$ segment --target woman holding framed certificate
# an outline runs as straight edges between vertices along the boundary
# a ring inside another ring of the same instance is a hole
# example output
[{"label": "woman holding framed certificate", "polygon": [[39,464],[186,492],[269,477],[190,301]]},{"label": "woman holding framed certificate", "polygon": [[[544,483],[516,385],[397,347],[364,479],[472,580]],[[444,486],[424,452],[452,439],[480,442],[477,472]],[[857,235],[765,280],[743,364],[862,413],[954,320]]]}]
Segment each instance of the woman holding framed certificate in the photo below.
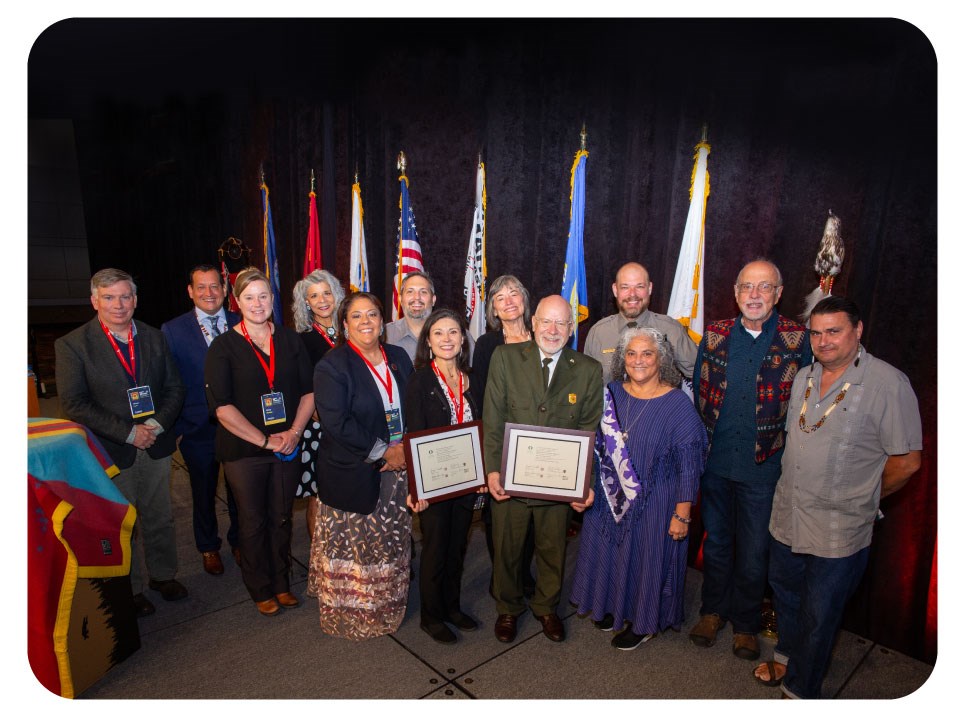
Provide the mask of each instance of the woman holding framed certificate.
[{"label": "woman holding framed certificate", "polygon": [[667,627],[679,628],[684,618],[683,605],[691,506],[696,499],[707,447],[706,431],[689,398],[676,387],[680,380],[669,341],[656,328],[626,328],[621,332],[612,363],[613,380],[606,388],[604,409],[596,439],[598,458],[595,486],[596,503],[586,512],[570,598],[581,616],[589,615],[599,630],[619,630],[610,643],[619,650],[633,650]]},{"label": "woman holding framed certificate", "polygon": [[337,347],[326,353],[314,370],[314,395],[322,432],[316,460],[318,515],[311,550],[308,586],[318,588],[321,629],[327,634],[357,640],[372,638],[397,631],[405,613],[409,586],[411,542],[411,517],[405,505],[406,492],[405,459],[402,442],[405,423],[404,390],[413,366],[403,348],[380,342],[384,326],[381,302],[369,293],[356,292],[345,297],[338,312],[339,339]]},{"label": "woman holding framed certificate", "polygon": [[276,615],[282,607],[296,607],[300,602],[289,590],[289,577],[292,509],[300,470],[298,458],[301,433],[314,409],[310,364],[302,340],[294,331],[272,323],[273,297],[268,279],[256,268],[249,268],[239,273],[233,289],[243,320],[214,339],[206,356],[204,373],[209,407],[214,410],[219,423],[216,431],[215,450],[238,507],[240,564],[244,583],[262,615]]},{"label": "woman holding framed certificate", "polygon": [[[407,501],[409,506],[419,513],[422,542],[420,567],[421,629],[439,643],[452,644],[458,639],[445,622],[465,632],[478,629],[478,623],[460,609],[460,589],[468,532],[473,516],[476,492],[442,500],[430,502],[423,500],[414,503],[409,495]],[[407,430],[411,432],[461,425],[479,418],[478,406],[471,390],[468,365],[467,328],[463,317],[451,310],[441,309],[432,311],[420,333],[415,360],[416,369],[409,382],[406,393]]]}]

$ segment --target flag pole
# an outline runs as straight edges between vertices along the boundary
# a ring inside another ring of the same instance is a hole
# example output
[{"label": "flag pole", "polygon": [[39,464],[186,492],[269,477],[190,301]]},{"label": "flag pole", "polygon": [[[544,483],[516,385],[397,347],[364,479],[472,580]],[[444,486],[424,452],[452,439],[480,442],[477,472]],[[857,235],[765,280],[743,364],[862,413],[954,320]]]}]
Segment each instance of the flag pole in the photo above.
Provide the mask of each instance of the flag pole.
[{"label": "flag pole", "polygon": [[702,126],[701,133],[701,142],[706,143],[707,141],[707,131],[708,127],[706,123],[705,122]]},{"label": "flag pole", "polygon": [[315,169],[311,168],[310,185],[310,191],[311,193],[315,193],[315,177],[314,170]]},{"label": "flag pole", "polygon": [[[396,304],[394,310],[399,317],[399,307],[401,290],[403,279],[403,241],[402,230],[403,218],[402,195],[401,193],[400,211],[401,213],[401,231],[397,246],[397,264],[396,285],[394,290],[396,298]],[[399,181],[406,177],[405,173],[407,165],[407,160],[404,151],[401,150],[397,159],[397,167],[400,173]]]},{"label": "flag pole", "polygon": [[585,125],[584,121],[580,135],[581,143],[581,151],[586,151],[586,142],[587,134]]}]

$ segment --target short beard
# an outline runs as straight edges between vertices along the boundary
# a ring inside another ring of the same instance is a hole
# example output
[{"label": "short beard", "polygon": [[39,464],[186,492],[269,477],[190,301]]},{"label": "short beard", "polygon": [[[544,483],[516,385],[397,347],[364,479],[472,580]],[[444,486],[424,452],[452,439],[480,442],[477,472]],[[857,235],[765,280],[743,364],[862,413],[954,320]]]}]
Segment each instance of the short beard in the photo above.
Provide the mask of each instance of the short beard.
[{"label": "short beard", "polygon": [[425,307],[424,309],[416,312],[411,311],[409,312],[405,311],[405,316],[412,319],[417,320],[425,320],[430,314],[433,308]]},{"label": "short beard", "polygon": [[621,306],[619,310],[621,315],[625,318],[629,319],[633,319],[637,317],[645,311],[647,306],[642,306],[635,312],[631,311]]}]

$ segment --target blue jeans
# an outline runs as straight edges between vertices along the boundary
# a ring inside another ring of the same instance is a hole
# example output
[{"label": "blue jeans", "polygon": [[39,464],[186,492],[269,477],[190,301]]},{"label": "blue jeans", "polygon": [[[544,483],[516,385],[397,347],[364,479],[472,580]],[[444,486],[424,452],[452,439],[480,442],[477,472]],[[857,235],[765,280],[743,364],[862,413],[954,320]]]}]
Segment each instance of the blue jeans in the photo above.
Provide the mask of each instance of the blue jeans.
[{"label": "blue jeans", "polygon": [[701,477],[701,514],[706,535],[703,545],[703,575],[701,615],[717,613],[721,618],[732,622],[734,632],[756,634],[761,630],[760,615],[767,580],[768,550],[770,539],[768,528],[776,482],[737,482],[708,471]]},{"label": "blue jeans", "polygon": [[796,698],[819,698],[823,681],[845,605],[859,584],[867,565],[869,546],[846,558],[823,558],[807,554],[793,553],[790,546],[771,540],[769,578],[773,589],[779,636],[774,659],[788,667],[781,688],[788,696]]}]

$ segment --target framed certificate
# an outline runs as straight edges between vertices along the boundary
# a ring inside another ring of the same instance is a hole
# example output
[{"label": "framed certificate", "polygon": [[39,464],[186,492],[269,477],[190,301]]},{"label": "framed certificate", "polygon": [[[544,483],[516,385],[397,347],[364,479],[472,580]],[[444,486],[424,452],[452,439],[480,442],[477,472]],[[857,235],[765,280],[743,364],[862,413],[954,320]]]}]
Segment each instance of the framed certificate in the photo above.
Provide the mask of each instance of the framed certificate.
[{"label": "framed certificate", "polygon": [[450,426],[409,433],[405,434],[403,442],[406,460],[409,491],[415,502],[423,499],[432,502],[475,492],[486,484],[482,455],[481,422],[476,421],[454,426]]},{"label": "framed certificate", "polygon": [[595,436],[593,432],[506,423],[504,430],[503,456],[501,471],[501,483],[506,494],[513,496],[551,500],[562,502],[583,502],[588,496],[591,484]]}]

